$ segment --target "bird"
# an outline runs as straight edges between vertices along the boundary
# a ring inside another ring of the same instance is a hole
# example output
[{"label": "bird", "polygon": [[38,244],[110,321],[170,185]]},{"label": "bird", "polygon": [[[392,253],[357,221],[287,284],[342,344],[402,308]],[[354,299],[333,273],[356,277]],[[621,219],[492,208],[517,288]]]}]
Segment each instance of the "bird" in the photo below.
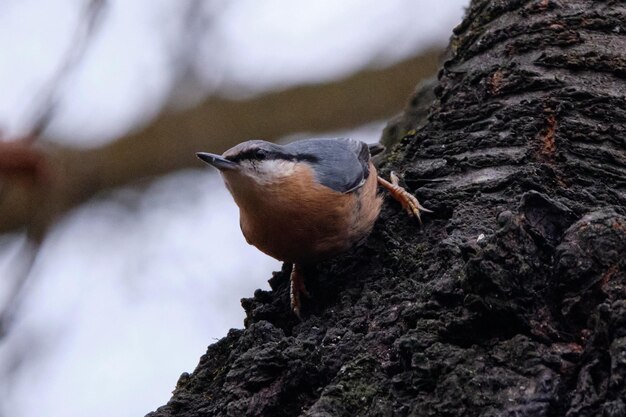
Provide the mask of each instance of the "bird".
[{"label": "bird", "polygon": [[292,311],[301,319],[301,296],[309,297],[304,281],[304,272],[309,266],[342,253],[362,243],[369,235],[380,212],[383,200],[378,191],[378,185],[388,190],[393,198],[399,201],[408,214],[417,218],[421,222],[421,212],[433,212],[421,206],[417,198],[399,186],[399,178],[393,171],[390,175],[391,183],[379,176],[371,156],[385,149],[380,144],[371,145],[350,138],[331,139],[305,139],[282,145],[262,140],[249,140],[230,148],[221,155],[203,152],[195,153],[200,160],[218,169],[240,212],[240,227],[247,242],[273,258],[292,265],[290,277],[290,299]]}]

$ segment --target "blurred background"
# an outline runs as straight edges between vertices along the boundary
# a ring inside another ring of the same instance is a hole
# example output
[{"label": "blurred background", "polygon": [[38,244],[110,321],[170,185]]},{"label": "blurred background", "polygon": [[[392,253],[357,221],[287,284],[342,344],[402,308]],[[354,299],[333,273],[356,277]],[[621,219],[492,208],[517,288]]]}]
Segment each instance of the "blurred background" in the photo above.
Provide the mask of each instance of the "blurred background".
[{"label": "blurred background", "polygon": [[141,416],[167,402],[179,375],[194,368],[207,346],[225,335],[229,328],[242,327],[244,314],[239,299],[251,296],[256,288],[268,288],[267,280],[281,265],[246,244],[238,226],[238,212],[218,175],[195,159],[194,151],[220,152],[251,137],[284,142],[304,137],[348,136],[370,142],[379,140],[387,119],[400,112],[419,81],[435,74],[453,28],[461,19],[467,0],[350,0],[338,1],[220,0],[6,0],[0,3],[0,250],[0,417]]}]

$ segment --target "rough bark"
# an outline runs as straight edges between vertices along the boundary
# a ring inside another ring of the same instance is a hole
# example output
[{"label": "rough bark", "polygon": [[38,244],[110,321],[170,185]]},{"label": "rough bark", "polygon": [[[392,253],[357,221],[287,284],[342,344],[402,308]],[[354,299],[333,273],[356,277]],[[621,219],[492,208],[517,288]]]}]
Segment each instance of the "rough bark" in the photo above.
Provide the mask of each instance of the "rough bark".
[{"label": "rough bark", "polygon": [[[626,8],[620,1],[560,0],[474,0],[451,42],[451,56],[440,73],[428,122],[416,131],[411,129],[383,164],[383,172],[390,168],[402,170],[406,183],[435,214],[426,217],[422,230],[392,202],[387,203],[367,244],[321,266],[307,284],[312,297],[300,322],[289,312],[288,271],[282,270],[270,280],[272,291],[259,291],[242,302],[247,314],[244,330],[234,330],[208,350],[193,373],[181,376],[171,400],[149,417],[195,416],[626,416],[626,37]],[[407,111],[401,127],[421,124]]]}]

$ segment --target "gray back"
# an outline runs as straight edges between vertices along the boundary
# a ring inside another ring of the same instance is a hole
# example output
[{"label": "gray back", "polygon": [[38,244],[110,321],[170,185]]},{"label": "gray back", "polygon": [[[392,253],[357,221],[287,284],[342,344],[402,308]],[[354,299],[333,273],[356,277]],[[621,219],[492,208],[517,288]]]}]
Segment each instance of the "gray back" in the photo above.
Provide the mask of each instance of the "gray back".
[{"label": "gray back", "polygon": [[293,142],[283,147],[288,151],[294,154],[311,165],[315,172],[317,180],[322,184],[338,192],[347,193],[359,188],[369,176],[369,167],[370,155],[368,147],[365,143],[347,138],[338,139],[310,139]]}]

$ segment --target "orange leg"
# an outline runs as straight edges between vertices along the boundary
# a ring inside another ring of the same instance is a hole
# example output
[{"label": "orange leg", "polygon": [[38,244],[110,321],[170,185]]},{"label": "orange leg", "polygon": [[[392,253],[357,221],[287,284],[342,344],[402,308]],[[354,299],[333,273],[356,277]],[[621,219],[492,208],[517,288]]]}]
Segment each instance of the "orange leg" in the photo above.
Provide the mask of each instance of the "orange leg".
[{"label": "orange leg", "polygon": [[389,191],[392,197],[400,203],[410,216],[415,216],[421,224],[421,212],[425,212],[432,213],[432,211],[422,206],[419,202],[416,197],[411,194],[399,185],[399,179],[395,172],[390,173],[391,182],[387,181],[378,175],[378,182],[381,186]]},{"label": "orange leg", "polygon": [[304,283],[304,275],[303,270],[299,264],[293,264],[292,271],[290,277],[290,291],[291,307],[294,313],[300,318],[301,302],[301,294],[308,298],[310,297]]}]

